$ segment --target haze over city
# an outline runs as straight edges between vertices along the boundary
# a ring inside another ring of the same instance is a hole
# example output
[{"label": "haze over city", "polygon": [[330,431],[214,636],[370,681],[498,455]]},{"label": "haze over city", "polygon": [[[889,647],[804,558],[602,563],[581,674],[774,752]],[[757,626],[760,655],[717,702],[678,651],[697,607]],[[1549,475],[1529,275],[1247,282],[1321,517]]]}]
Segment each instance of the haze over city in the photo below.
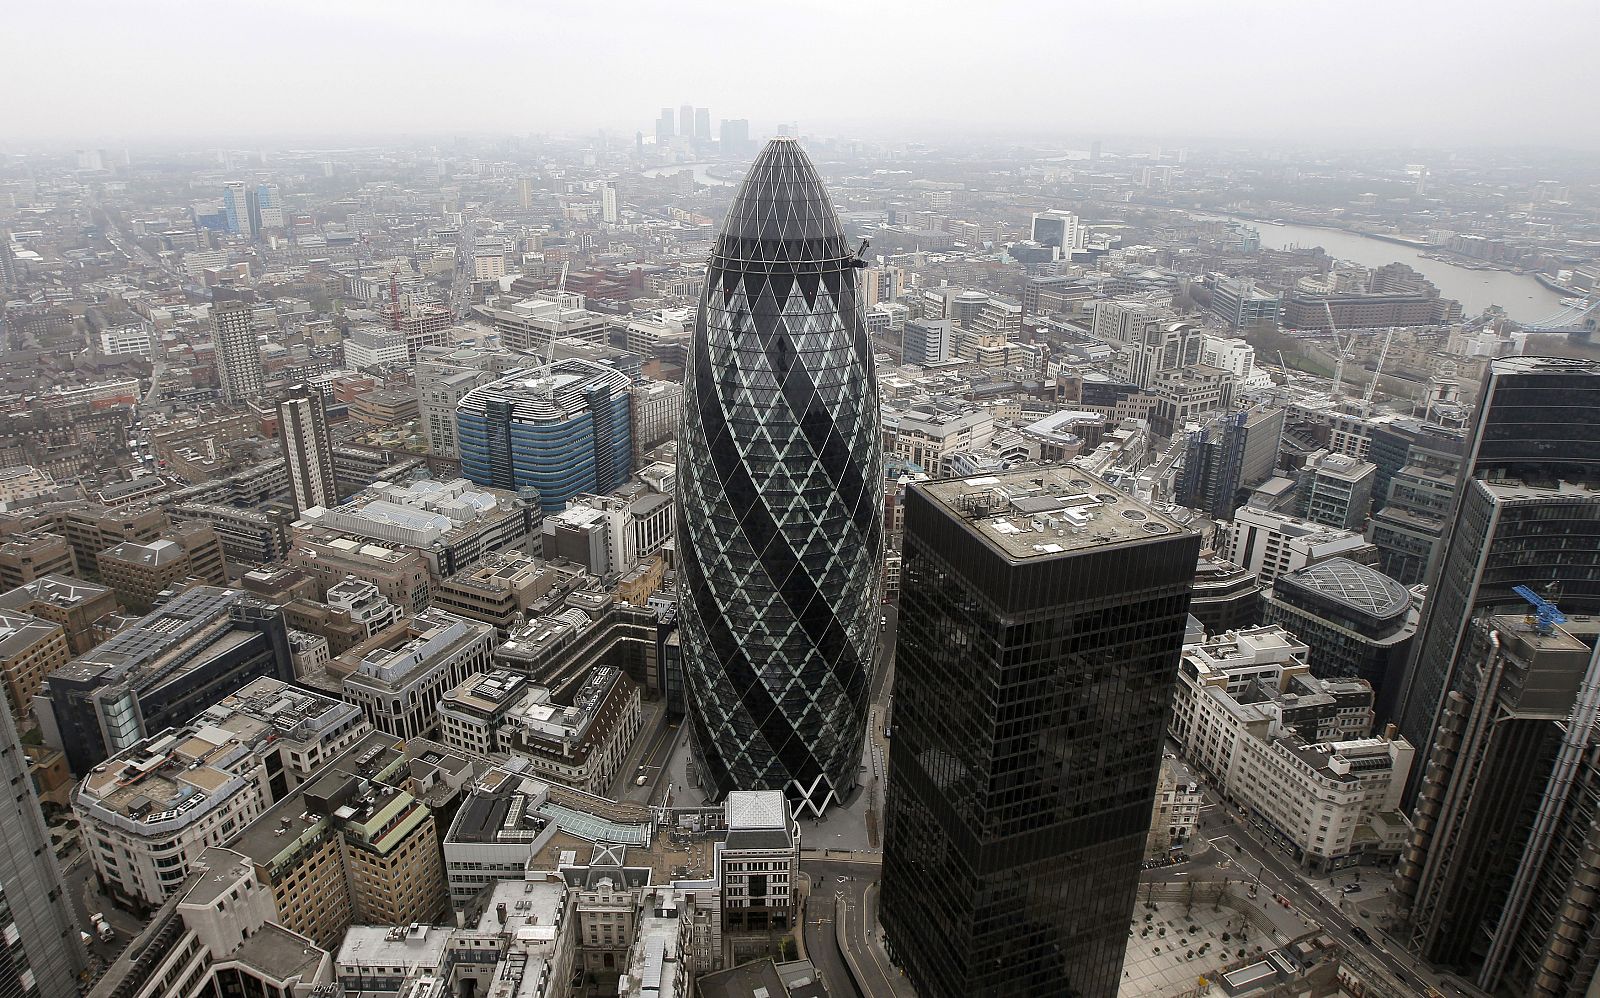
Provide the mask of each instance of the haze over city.
[{"label": "haze over city", "polygon": [[86,2],[5,9],[0,112],[0,782],[0,995],[51,998],[1563,998],[1600,993],[1600,146],[1589,111],[1600,6],[1550,3],[746,3]]},{"label": "haze over city", "polygon": [[1406,145],[1596,147],[1600,140],[1582,117],[1594,80],[1590,42],[1600,27],[1600,6],[1565,2],[1358,2],[1333,5],[1259,2],[1087,4],[1038,0],[869,4],[830,0],[805,4],[695,2],[549,5],[477,0],[449,5],[411,0],[121,3],[93,0],[69,4],[15,4],[6,11],[7,71],[19,97],[0,110],[0,143],[105,142],[152,144],[173,140],[339,142],[476,133],[613,133],[626,136],[647,121],[650,107],[684,98],[746,114],[761,132],[779,122],[798,122],[803,131],[878,139],[1051,138],[1088,135]]}]

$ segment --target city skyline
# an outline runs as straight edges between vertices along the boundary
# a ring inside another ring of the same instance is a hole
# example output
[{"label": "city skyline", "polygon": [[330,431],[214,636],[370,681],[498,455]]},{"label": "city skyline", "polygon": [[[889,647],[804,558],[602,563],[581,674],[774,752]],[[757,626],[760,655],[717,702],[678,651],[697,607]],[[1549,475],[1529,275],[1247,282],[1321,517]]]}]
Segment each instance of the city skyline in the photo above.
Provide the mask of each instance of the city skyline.
[{"label": "city skyline", "polygon": [[[1100,8],[1017,2],[986,10],[980,19],[956,4],[872,7],[832,5],[817,22],[849,21],[850,29],[831,32],[829,53],[820,66],[802,37],[779,31],[784,14],[707,2],[685,10],[647,5],[562,12],[563,32],[604,40],[609,60],[650,68],[628,86],[572,86],[562,99],[461,100],[454,80],[463,59],[483,73],[518,72],[529,64],[530,44],[551,28],[538,11],[493,2],[476,4],[475,16],[447,16],[422,3],[314,5],[302,1],[268,8],[179,4],[130,16],[125,6],[74,7],[68,24],[59,8],[23,7],[6,15],[19,36],[41,41],[14,50],[7,69],[21,79],[52,80],[48,98],[8,106],[0,128],[12,143],[288,137],[310,138],[609,130],[623,138],[649,129],[657,108],[687,101],[720,117],[751,118],[759,133],[794,120],[825,133],[893,137],[1110,134],[1476,145],[1532,145],[1593,149],[1600,141],[1572,127],[1564,96],[1582,90],[1582,42],[1600,23],[1600,8],[1544,3],[1545,18],[1505,4],[1358,4],[1330,13],[1238,3],[1200,8],[1158,3]],[[165,113],[154,89],[153,53],[188,46],[203,50],[218,37],[229,37],[230,87],[191,91],[182,117]],[[965,59],[1007,70],[998,89],[943,70],[942,61],[889,59],[885,52],[947,49],[949,20],[959,18]],[[594,53],[580,46],[533,47],[544,79],[582,78],[593,71]],[[658,56],[686,21],[697,25],[696,45],[719,54],[716,66]],[[436,57],[408,59],[403,100],[376,85],[398,60],[424,52]],[[1477,67],[1509,58],[1518,66],[1517,87]],[[284,73],[286,51],[325,72]],[[821,68],[822,85],[796,89],[789,79]],[[1449,45],[1439,60],[1418,58],[1418,46]]]},{"label": "city skyline", "polygon": [[[1571,41],[1532,12],[1174,5],[525,11],[508,3],[208,9],[178,0],[114,37],[122,12],[91,5],[69,33],[42,13],[6,20],[73,46],[45,88],[30,34],[16,99],[0,112],[0,755],[16,790],[0,918],[23,987],[36,967],[124,997],[502,988],[555,997],[1167,998],[1209,988],[1240,996],[1512,998],[1593,990],[1600,969],[1600,169],[1571,153],[1483,149],[1534,134],[1589,141],[1566,120]],[[127,140],[76,138],[51,152],[11,125],[27,117],[70,131],[116,119]],[[1397,143],[1391,132],[1414,123],[1444,146]],[[1214,128],[1273,132],[1269,140],[1194,138]],[[1544,62],[1507,82],[1534,33]],[[1471,133],[1449,141],[1463,105],[1484,110]]]}]

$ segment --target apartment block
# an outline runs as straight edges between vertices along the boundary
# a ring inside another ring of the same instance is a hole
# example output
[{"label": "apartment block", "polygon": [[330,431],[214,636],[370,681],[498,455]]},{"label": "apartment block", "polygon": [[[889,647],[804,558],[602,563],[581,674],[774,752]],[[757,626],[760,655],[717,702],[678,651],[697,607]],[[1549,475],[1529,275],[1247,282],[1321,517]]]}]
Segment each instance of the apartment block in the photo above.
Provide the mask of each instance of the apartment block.
[{"label": "apartment block", "polygon": [[63,535],[41,531],[35,532],[23,531],[0,537],[0,590],[8,590],[48,575],[77,576],[76,557]]}]

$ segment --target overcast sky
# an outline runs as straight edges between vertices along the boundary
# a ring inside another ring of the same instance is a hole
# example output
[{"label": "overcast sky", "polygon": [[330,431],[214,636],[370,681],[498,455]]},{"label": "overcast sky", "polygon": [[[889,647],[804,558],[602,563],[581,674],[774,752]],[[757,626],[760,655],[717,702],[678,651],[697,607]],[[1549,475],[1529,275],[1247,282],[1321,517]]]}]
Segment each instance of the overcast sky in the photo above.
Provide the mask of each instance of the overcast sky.
[{"label": "overcast sky", "polygon": [[707,105],[713,118],[748,117],[757,135],[792,120],[807,134],[905,138],[956,133],[1322,139],[1341,142],[1600,147],[1594,114],[1597,0],[1395,0],[1342,2],[1211,0],[783,0],[438,0],[53,0],[0,6],[8,97],[0,103],[0,145],[12,148],[38,140],[90,144],[196,139],[319,141],[413,134],[646,131],[661,106]]}]

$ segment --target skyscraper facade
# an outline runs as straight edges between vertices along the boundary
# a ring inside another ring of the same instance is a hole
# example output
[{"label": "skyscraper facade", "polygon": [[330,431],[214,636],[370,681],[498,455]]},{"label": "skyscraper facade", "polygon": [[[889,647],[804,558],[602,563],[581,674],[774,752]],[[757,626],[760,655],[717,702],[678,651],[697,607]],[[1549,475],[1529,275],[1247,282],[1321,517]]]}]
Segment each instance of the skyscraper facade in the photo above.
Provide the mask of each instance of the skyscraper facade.
[{"label": "skyscraper facade", "polygon": [[338,501],[332,454],[332,443],[321,393],[300,384],[279,405],[279,437],[290,479],[292,497],[298,514],[312,507],[332,508]]},{"label": "skyscraper facade", "polygon": [[1033,467],[986,478],[914,484],[907,493],[881,912],[891,951],[923,998],[1008,998],[1116,995],[1142,861],[1199,548],[1199,536],[1079,469]]},{"label": "skyscraper facade", "polygon": [[249,192],[246,183],[239,181],[225,183],[223,191],[223,209],[228,232],[249,237],[254,235],[255,230],[251,209]]},{"label": "skyscraper facade", "polygon": [[1581,638],[1595,637],[1517,615],[1494,616],[1476,623],[1469,661],[1477,681],[1446,696],[1413,821],[1411,841],[1401,858],[1393,890],[1400,932],[1429,962],[1448,965],[1489,994],[1554,996],[1588,994],[1600,968],[1600,912],[1593,900],[1600,878],[1600,660]]},{"label": "skyscraper facade", "polygon": [[265,379],[259,341],[253,326],[251,309],[247,302],[235,301],[216,302],[212,308],[214,354],[218,372],[221,397],[224,402],[242,404],[260,395],[264,389]]},{"label": "skyscraper facade", "polygon": [[720,122],[719,131],[720,152],[726,156],[743,154],[749,143],[749,123],[747,119],[725,119]]},{"label": "skyscraper facade", "polygon": [[1230,519],[1247,498],[1246,493],[1272,476],[1276,464],[1284,421],[1283,409],[1262,408],[1229,415],[1189,434],[1184,463],[1176,483],[1176,501],[1220,519]]},{"label": "skyscraper facade", "polygon": [[1472,675],[1458,664],[1467,657],[1472,619],[1495,609],[1525,605],[1512,587],[1526,585],[1572,612],[1600,612],[1600,390],[1600,362],[1562,358],[1516,357],[1493,360],[1486,376],[1449,523],[1398,702],[1400,732],[1423,752],[1433,744],[1432,732],[1446,693],[1460,690]]},{"label": "skyscraper facade", "polygon": [[9,790],[0,806],[0,901],[0,931],[7,945],[0,946],[0,994],[66,998],[79,994],[77,975],[85,969],[87,960],[32,781],[29,762],[23,750],[9,710],[0,710],[0,779],[6,779]]},{"label": "skyscraper facade", "polygon": [[661,108],[655,127],[656,140],[658,145],[663,145],[674,136],[674,114],[671,107]]},{"label": "skyscraper facade", "polygon": [[568,358],[543,367],[518,371],[469,391],[456,406],[457,438],[462,475],[475,484],[524,493],[535,489],[544,513],[564,510],[567,500],[578,493],[612,491],[625,483],[632,471],[631,382],[625,373],[588,361]]},{"label": "skyscraper facade", "polygon": [[709,108],[695,108],[694,125],[694,138],[698,141],[709,141],[711,137]]},{"label": "skyscraper facade", "polygon": [[796,140],[776,139],[762,150],[737,194],[715,244],[688,358],[677,464],[680,625],[689,728],[703,783],[716,798],[731,790],[782,789],[798,813],[818,813],[855,788],[862,754],[871,666],[876,642],[883,538],[882,462],[877,385],[856,279],[859,265],[819,176]]}]

